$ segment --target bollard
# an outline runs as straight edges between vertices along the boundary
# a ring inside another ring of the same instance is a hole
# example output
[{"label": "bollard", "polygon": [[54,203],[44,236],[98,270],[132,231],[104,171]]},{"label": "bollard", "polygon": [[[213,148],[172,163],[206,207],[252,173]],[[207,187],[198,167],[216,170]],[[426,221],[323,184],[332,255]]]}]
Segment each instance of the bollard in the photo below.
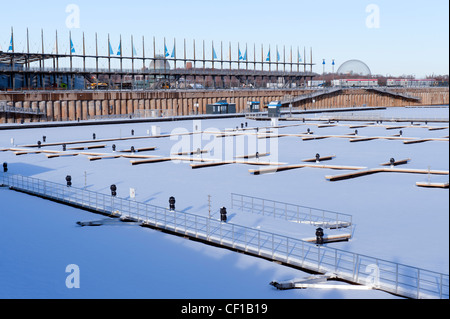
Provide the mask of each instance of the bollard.
[{"label": "bollard", "polygon": [[112,197],[116,197],[117,195],[117,189],[116,185],[112,184],[114,185],[111,185],[110,189],[111,191],[111,195]]},{"label": "bollard", "polygon": [[41,143],[42,145],[41,141],[38,141],[37,143],[39,150],[41,147]]},{"label": "bollard", "polygon": [[358,135],[358,130],[355,130],[354,134],[355,132],[355,135]]},{"label": "bollard", "polygon": [[401,129],[399,132],[399,136],[402,136],[402,132],[403,133]]},{"label": "bollard", "polygon": [[46,141],[46,136],[43,136],[42,139],[45,144]]},{"label": "bollard", "polygon": [[309,127],[307,130],[307,134],[310,134],[311,131]]},{"label": "bollard", "polygon": [[116,145],[114,144],[113,143],[112,148],[113,152],[117,151],[116,150]]},{"label": "bollard", "polygon": [[317,153],[316,156],[316,163],[319,163],[320,161],[320,154]]},{"label": "bollard", "polygon": [[93,136],[93,140],[96,140],[96,134],[94,132]]},{"label": "bollard", "polygon": [[131,153],[135,153],[135,148],[133,145],[131,148]]},{"label": "bollard", "polygon": [[227,222],[227,211],[225,207],[223,207],[220,209],[221,221],[222,222]]},{"label": "bollard", "polygon": [[66,176],[67,187],[71,187],[72,185],[72,178],[69,174],[68,176]]},{"label": "bollard", "polygon": [[245,128],[244,127],[244,123],[241,123],[241,129]]},{"label": "bollard", "polygon": [[174,197],[173,196],[169,198],[169,207],[171,211],[175,211],[175,205],[176,201]]},{"label": "bollard", "polygon": [[8,169],[7,164],[5,161],[3,164],[3,172],[6,173],[7,173]]},{"label": "bollard", "polygon": [[134,136],[135,132],[134,130],[131,130],[131,135]]},{"label": "bollard", "polygon": [[66,144],[63,144],[62,147],[63,151],[66,151]]},{"label": "bollard", "polygon": [[319,245],[323,245],[324,243],[324,237],[323,239],[324,234],[323,229],[319,227],[319,228],[316,229],[316,244]]},{"label": "bollard", "polygon": [[390,162],[391,167],[393,167],[395,164],[395,160],[396,159],[392,158],[391,157]]},{"label": "bollard", "polygon": [[260,156],[259,152],[256,152],[256,158],[258,161]]}]

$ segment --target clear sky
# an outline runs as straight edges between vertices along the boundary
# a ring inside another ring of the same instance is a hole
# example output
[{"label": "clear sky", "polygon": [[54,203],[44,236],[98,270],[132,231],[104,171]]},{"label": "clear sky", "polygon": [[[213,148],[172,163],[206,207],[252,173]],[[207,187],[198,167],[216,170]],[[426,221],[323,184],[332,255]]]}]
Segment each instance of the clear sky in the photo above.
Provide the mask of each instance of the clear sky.
[{"label": "clear sky", "polygon": [[[130,0],[126,1],[80,0],[45,0],[40,2],[32,1],[21,2],[3,1],[0,7],[0,45],[4,52],[9,47],[11,26],[14,30],[16,51],[23,51],[26,47],[26,29],[29,28],[31,51],[41,50],[41,28],[44,32],[45,52],[51,52],[55,42],[55,31],[58,30],[60,54],[69,51],[69,29],[77,52],[81,53],[83,32],[85,33],[87,53],[95,54],[95,32],[98,33],[100,54],[107,55],[107,40],[110,33],[112,48],[117,52],[120,34],[122,36],[124,54],[131,55],[130,37],[134,36],[137,54],[142,55],[142,35],[146,40],[146,55],[151,56],[155,36],[158,53],[163,53],[165,36],[170,52],[176,37],[178,57],[182,56],[184,38],[188,44],[188,56],[192,54],[193,38],[199,54],[204,39],[209,57],[213,40],[215,49],[220,59],[220,41],[224,42],[224,58],[228,58],[228,43],[232,42],[233,52],[237,50],[238,42],[242,49],[247,43],[249,59],[253,60],[253,47],[255,43],[257,60],[261,61],[261,44],[266,55],[270,44],[273,53],[277,45],[281,54],[285,45],[287,60],[291,45],[296,55],[297,47],[307,47],[309,61],[309,48],[313,47],[314,72],[322,73],[322,59],[327,60],[326,71],[331,72],[331,60],[336,59],[336,69],[346,60],[359,59],[368,64],[374,74],[393,75],[413,74],[418,78],[433,74],[449,74],[449,0],[408,1],[402,0],[345,0],[341,1],[263,0],[229,0],[225,1],[197,0],[148,1]],[[67,10],[72,3],[80,11]]]}]

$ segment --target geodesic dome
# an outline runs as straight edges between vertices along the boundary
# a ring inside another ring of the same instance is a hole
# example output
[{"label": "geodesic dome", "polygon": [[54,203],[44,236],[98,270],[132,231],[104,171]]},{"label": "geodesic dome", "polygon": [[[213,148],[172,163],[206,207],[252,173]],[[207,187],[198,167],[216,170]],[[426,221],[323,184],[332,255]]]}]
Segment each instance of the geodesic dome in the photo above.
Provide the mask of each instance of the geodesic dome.
[{"label": "geodesic dome", "polygon": [[339,68],[337,72],[338,74],[355,75],[371,75],[371,72],[369,67],[363,62],[359,60],[350,60],[345,62],[339,67]]}]

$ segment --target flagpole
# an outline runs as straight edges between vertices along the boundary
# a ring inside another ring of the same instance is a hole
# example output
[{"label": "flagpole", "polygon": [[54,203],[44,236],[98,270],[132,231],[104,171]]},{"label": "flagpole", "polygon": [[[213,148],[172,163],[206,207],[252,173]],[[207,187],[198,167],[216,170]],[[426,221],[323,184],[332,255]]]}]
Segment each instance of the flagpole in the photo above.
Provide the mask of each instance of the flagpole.
[{"label": "flagpole", "polygon": [[203,69],[205,69],[205,40],[203,40],[202,45],[203,43],[202,47],[203,51]]},{"label": "flagpole", "polygon": [[85,73],[86,69],[86,58],[85,43],[85,35],[83,31],[83,70]]},{"label": "flagpole", "polygon": [[[231,50],[232,52],[231,47],[231,40],[229,43],[229,59],[230,63],[229,61],[230,65],[229,64],[230,71],[232,68],[232,59]],[[230,76],[230,87],[231,85],[231,74]]]},{"label": "flagpole", "polygon": [[214,65],[215,67],[214,60],[214,52],[215,54],[214,49],[214,41],[212,41],[212,68],[214,71]]},{"label": "flagpole", "polygon": [[72,71],[72,48],[73,44],[71,35],[71,31],[69,31],[70,45],[70,51],[69,49],[70,53],[70,71]]},{"label": "flagpole", "polygon": [[248,70],[248,55],[247,57],[248,51],[248,46],[246,42],[246,50],[245,54],[244,58],[245,56],[246,70]]},{"label": "flagpole", "polygon": [[122,51],[123,51],[122,48],[122,37],[120,34],[120,40],[119,44],[120,52],[119,51],[120,55],[120,69],[122,73],[123,70],[123,61],[122,56],[123,58]]},{"label": "flagpole", "polygon": [[186,42],[186,38],[184,38],[184,67],[186,70],[187,66],[187,55]]},{"label": "flagpole", "polygon": [[176,39],[174,36],[174,43],[173,56],[172,56],[174,60],[174,68],[176,71],[176,60],[177,62],[176,55]]},{"label": "flagpole", "polygon": [[132,71],[134,74],[134,46],[133,35],[131,35],[131,40],[132,56],[132,61],[131,59],[132,65]]},{"label": "flagpole", "polygon": [[110,59],[111,53],[110,35],[108,33],[108,70],[110,73],[111,67],[111,63]]},{"label": "flagpole", "polygon": [[241,58],[240,45],[238,41],[238,71],[240,68],[240,60]]},{"label": "flagpole", "polygon": [[256,43],[254,43],[254,71],[256,71]]},{"label": "flagpole", "polygon": [[98,55],[99,57],[98,48],[98,35],[96,31],[95,36],[96,52],[96,70],[97,74],[96,78],[98,75],[98,65],[99,60]]},{"label": "flagpole", "polygon": [[263,44],[261,44],[261,71],[265,70],[264,69],[264,51]]}]

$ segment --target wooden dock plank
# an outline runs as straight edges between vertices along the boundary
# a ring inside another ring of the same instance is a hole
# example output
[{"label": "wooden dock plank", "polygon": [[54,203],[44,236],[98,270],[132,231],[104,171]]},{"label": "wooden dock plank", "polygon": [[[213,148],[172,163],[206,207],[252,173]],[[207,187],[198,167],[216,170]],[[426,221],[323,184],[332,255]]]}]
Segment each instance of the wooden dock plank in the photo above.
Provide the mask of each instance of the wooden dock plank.
[{"label": "wooden dock plank", "polygon": [[420,187],[431,188],[441,188],[448,189],[449,187],[449,183],[437,183],[421,182],[417,182],[416,185]]},{"label": "wooden dock plank", "polygon": [[[332,156],[327,156],[321,157],[319,158],[319,162],[324,161],[328,161],[333,159],[337,156],[335,155],[330,155]],[[303,162],[315,162],[318,160],[315,158],[310,158],[312,159],[307,159],[301,161]]]},{"label": "wooden dock plank", "polygon": [[387,163],[382,163],[379,165],[384,166],[392,166],[390,165],[394,166],[407,164],[411,159],[407,158],[409,159],[397,160],[399,161],[394,161],[394,163],[386,162]]},{"label": "wooden dock plank", "polygon": [[337,181],[354,178],[384,172],[402,173],[419,174],[447,175],[449,174],[449,171],[439,170],[417,169],[411,169],[389,168],[379,168],[371,169],[353,172],[339,175],[331,176],[326,176],[325,178],[330,181]]}]

